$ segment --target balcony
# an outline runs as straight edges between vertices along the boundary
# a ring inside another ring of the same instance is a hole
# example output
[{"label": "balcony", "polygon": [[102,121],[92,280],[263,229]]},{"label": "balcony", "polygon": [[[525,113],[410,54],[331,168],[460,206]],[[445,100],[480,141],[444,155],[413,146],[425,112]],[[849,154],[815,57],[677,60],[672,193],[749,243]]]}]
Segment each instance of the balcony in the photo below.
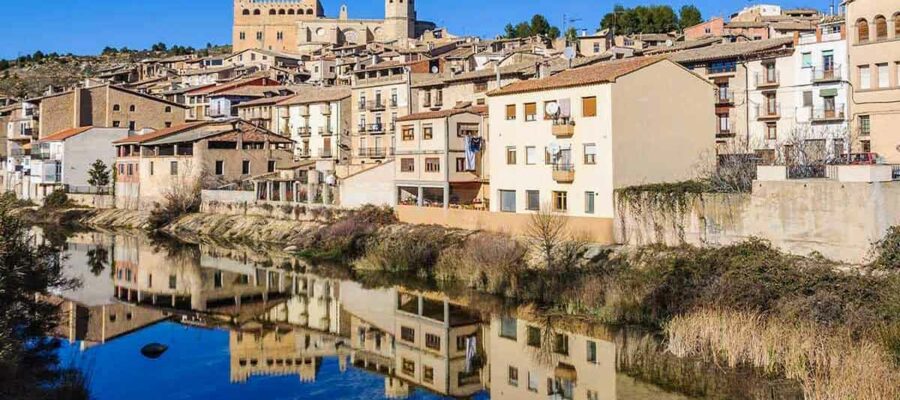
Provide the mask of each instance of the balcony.
[{"label": "balcony", "polygon": [[716,65],[708,67],[706,71],[708,77],[727,76],[736,74],[736,65],[732,63],[730,64]]},{"label": "balcony", "polygon": [[307,149],[301,149],[298,154],[299,157],[302,158],[310,158],[311,156],[310,151],[307,147]]},{"label": "balcony", "polygon": [[776,119],[780,118],[780,103],[774,101],[766,104],[756,106],[757,114],[757,118],[760,120],[767,120]]},{"label": "balcony", "polygon": [[358,152],[359,157],[376,158],[386,158],[388,151],[384,148],[360,148]]},{"label": "balcony", "polygon": [[812,111],[812,121],[817,123],[840,122],[844,121],[846,116],[845,117],[844,106],[841,104],[837,104],[833,109],[829,108],[814,108]]},{"label": "balcony", "polygon": [[735,133],[731,130],[730,126],[726,127],[719,127],[716,132],[715,136],[717,139],[724,138],[730,138],[735,137]]},{"label": "balcony", "polygon": [[780,83],[779,78],[779,74],[780,75],[778,71],[768,71],[764,73],[755,73],[755,84],[757,88],[770,88],[779,86]]},{"label": "balcony", "polygon": [[364,100],[360,100],[357,105],[359,111],[365,111],[366,109],[366,103]]},{"label": "balcony", "polygon": [[333,128],[329,127],[319,127],[318,130],[319,135],[324,137],[327,136],[333,136],[334,133]]},{"label": "balcony", "polygon": [[726,90],[718,90],[715,96],[716,105],[734,105],[734,93]]},{"label": "balcony", "polygon": [[389,101],[389,106],[392,108],[394,108],[398,107],[398,99],[396,98],[391,98]]},{"label": "balcony", "polygon": [[329,159],[333,157],[333,153],[331,148],[319,148],[318,153],[319,158],[325,159]]},{"label": "balcony", "polygon": [[558,183],[571,183],[574,181],[575,173],[574,165],[570,164],[554,164],[553,167],[553,171],[552,173],[554,181]]},{"label": "balcony", "polygon": [[311,135],[311,131],[309,127],[299,127],[298,130],[298,135],[301,137],[310,137]]},{"label": "balcony", "polygon": [[385,110],[385,105],[382,99],[375,99],[377,100],[367,102],[366,106],[366,110],[371,111],[376,111]]},{"label": "balcony", "polygon": [[565,138],[573,136],[575,132],[575,122],[570,118],[560,118],[552,120],[552,134],[556,137],[561,138]]},{"label": "balcony", "polygon": [[375,124],[370,124],[365,126],[365,130],[368,134],[377,135],[384,134],[385,132],[384,125],[380,123],[373,123]]},{"label": "balcony", "polygon": [[840,67],[836,65],[827,69],[821,68],[814,68],[812,81],[815,83],[835,82],[843,80],[842,79]]}]

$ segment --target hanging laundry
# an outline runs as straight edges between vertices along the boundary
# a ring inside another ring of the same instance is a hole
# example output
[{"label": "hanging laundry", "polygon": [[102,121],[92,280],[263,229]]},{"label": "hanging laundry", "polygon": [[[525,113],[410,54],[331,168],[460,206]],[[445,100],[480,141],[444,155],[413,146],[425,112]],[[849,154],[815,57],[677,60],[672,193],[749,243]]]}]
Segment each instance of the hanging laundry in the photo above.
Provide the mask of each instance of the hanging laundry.
[{"label": "hanging laundry", "polygon": [[477,352],[477,338],[475,335],[466,338],[465,371],[466,373],[470,373],[473,369],[474,365],[474,360],[476,356]]},{"label": "hanging laundry", "polygon": [[473,150],[473,142],[476,138],[466,135],[464,138],[465,162],[466,171],[476,171],[476,150]]}]

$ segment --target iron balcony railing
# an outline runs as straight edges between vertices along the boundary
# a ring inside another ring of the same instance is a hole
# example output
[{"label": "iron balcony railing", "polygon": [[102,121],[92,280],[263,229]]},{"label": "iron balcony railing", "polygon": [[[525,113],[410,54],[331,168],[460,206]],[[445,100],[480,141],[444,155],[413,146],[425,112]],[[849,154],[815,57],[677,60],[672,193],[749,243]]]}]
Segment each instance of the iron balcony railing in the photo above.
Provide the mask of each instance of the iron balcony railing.
[{"label": "iron balcony railing", "polygon": [[332,136],[333,134],[333,129],[330,127],[319,127],[318,131],[320,136]]},{"label": "iron balcony railing", "polygon": [[840,81],[842,78],[841,71],[839,65],[834,65],[828,68],[819,67],[813,68],[813,82],[821,82]]},{"label": "iron balcony railing", "polygon": [[779,71],[768,71],[761,73],[755,73],[755,82],[757,87],[766,87],[775,86],[779,85],[779,80],[780,76]]},{"label": "iron balcony railing", "polygon": [[756,106],[757,114],[758,118],[776,118],[780,116],[780,102],[776,101],[772,101],[765,104],[761,104]]},{"label": "iron balcony railing", "polygon": [[717,104],[734,104],[734,93],[728,90],[718,90],[715,96],[715,100]]},{"label": "iron balcony railing", "polygon": [[384,148],[359,148],[358,154],[360,157],[377,158],[385,158],[389,151]]},{"label": "iron balcony railing", "polygon": [[836,104],[834,108],[814,108],[812,111],[812,120],[820,122],[823,121],[840,121],[845,119],[845,109],[843,104]]}]

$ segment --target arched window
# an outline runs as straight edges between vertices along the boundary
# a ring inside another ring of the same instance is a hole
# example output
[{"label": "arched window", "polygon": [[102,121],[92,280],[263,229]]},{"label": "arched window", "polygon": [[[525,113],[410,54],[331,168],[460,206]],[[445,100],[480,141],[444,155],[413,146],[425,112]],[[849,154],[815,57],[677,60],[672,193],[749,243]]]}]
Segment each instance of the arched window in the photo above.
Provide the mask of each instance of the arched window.
[{"label": "arched window", "polygon": [[250,11],[249,9],[245,9],[242,11],[242,15],[250,15]]},{"label": "arched window", "polygon": [[885,17],[881,15],[875,17],[874,21],[876,33],[876,39],[879,40],[887,39],[887,23]]},{"label": "arched window", "polygon": [[293,9],[288,9],[287,12],[288,15],[293,15],[295,14],[295,10]]},{"label": "arched window", "polygon": [[860,19],[856,21],[857,35],[857,42],[860,43],[867,42],[869,39],[869,29],[868,22],[864,19]]},{"label": "arched window", "polygon": [[172,107],[170,106],[166,106],[164,110],[167,113],[171,113],[172,109]]},{"label": "arched window", "polygon": [[313,15],[313,9],[309,8],[311,9],[307,9],[306,14],[309,15]]},{"label": "arched window", "polygon": [[259,9],[255,9],[253,12],[253,15],[260,15],[261,13]]},{"label": "arched window", "polygon": [[130,105],[129,107],[129,111],[132,112],[134,112],[136,109],[135,105]]},{"label": "arched window", "polygon": [[270,9],[269,11],[269,15],[276,15],[277,13],[278,12],[274,9]]},{"label": "arched window", "polygon": [[900,38],[900,12],[896,12],[893,17],[894,27],[894,37],[896,38]]},{"label": "arched window", "polygon": [[286,14],[286,10],[282,9],[281,8],[278,12],[279,15],[284,15]]},{"label": "arched window", "polygon": [[113,107],[113,111],[120,111],[120,105],[116,104],[114,104]]}]

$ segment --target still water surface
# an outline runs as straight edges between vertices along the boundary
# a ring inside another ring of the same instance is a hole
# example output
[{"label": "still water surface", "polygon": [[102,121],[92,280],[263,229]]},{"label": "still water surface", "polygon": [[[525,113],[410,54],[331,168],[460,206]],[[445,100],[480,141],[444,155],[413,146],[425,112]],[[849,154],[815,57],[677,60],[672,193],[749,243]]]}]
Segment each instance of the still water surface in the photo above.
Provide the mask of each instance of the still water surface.
[{"label": "still water surface", "polygon": [[[67,275],[83,280],[83,288],[62,294],[68,314],[59,334],[68,340],[61,351],[62,363],[80,368],[88,377],[92,396],[97,399],[398,399],[476,398],[481,399],[684,399],[617,371],[617,355],[621,357],[624,342],[602,327],[553,321],[550,317],[529,310],[503,311],[469,298],[459,299],[442,293],[418,291],[402,287],[368,288],[355,281],[313,274],[301,260],[255,248],[154,242],[139,234],[82,233],[67,240]],[[142,355],[141,348],[153,342],[168,347],[156,360]]]}]

